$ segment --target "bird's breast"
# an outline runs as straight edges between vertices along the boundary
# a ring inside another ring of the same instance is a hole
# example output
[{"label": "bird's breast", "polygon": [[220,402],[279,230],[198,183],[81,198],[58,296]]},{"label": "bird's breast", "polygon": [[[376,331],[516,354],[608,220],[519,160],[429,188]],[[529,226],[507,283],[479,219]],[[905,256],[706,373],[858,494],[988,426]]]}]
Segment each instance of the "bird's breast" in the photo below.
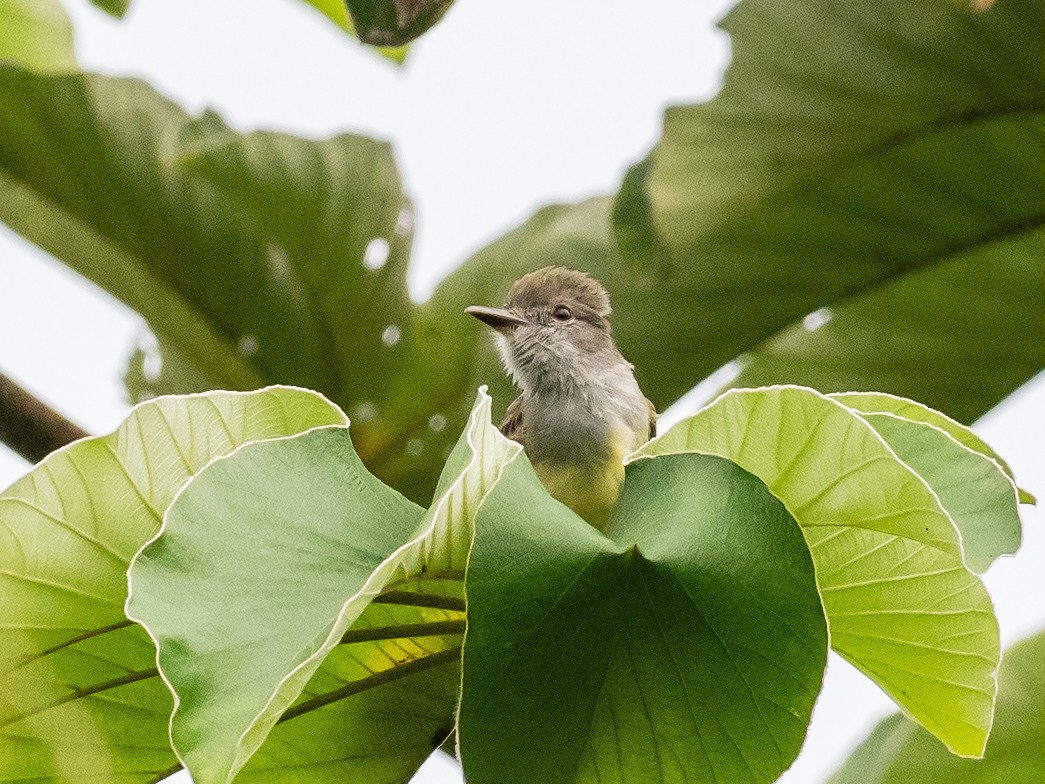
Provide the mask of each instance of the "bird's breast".
[{"label": "bird's breast", "polygon": [[573,401],[560,403],[554,410],[547,409],[527,423],[526,452],[538,476],[551,495],[571,508],[595,527],[603,529],[618,498],[625,473],[623,458],[646,442],[648,419],[640,424],[630,422],[611,409],[594,410]]}]

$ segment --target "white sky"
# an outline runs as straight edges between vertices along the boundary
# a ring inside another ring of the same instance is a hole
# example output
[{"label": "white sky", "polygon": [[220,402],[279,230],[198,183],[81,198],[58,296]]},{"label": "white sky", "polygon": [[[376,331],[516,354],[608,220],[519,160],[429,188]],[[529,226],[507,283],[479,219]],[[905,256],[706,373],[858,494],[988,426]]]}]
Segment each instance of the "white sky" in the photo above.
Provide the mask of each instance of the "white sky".
[{"label": "white sky", "polygon": [[[657,139],[664,105],[707,98],[715,91],[728,56],[728,41],[711,25],[729,3],[685,0],[533,0],[523,3],[459,0],[444,21],[416,45],[402,71],[358,47],[298,0],[139,0],[123,23],[111,20],[81,0],[64,0],[77,27],[78,55],[85,69],[143,77],[191,111],[213,106],[237,129],[275,128],[315,137],[350,130],[391,140],[418,217],[410,285],[414,297],[425,298],[441,277],[479,247],[522,221],[544,203],[613,192],[625,167],[641,157]],[[94,433],[113,429],[127,410],[121,378],[127,356],[143,327],[137,316],[0,226],[0,368]],[[814,784],[825,779],[893,704],[849,665],[833,658],[803,754],[781,781],[785,784]],[[1025,507],[1026,535],[1021,556],[998,563],[987,575],[1006,644],[1044,627],[1045,514]],[[1045,379],[1040,378],[981,422],[977,428],[1011,463],[1025,486],[1045,500]],[[434,759],[415,777],[415,784],[447,784],[461,781],[452,764]],[[0,488],[28,469],[24,462],[0,446]],[[187,784],[181,773],[169,781]]]}]

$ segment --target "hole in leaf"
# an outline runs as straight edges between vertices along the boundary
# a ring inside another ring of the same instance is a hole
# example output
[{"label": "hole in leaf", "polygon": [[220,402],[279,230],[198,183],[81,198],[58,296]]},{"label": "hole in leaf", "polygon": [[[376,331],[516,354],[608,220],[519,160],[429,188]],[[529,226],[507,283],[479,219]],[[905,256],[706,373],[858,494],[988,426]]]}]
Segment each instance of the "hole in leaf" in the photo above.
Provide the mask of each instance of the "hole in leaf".
[{"label": "hole in leaf", "polygon": [[363,260],[364,264],[368,269],[375,270],[381,269],[386,263],[388,259],[390,251],[390,247],[388,241],[383,238],[378,237],[371,240],[368,244],[365,250]]},{"label": "hole in leaf", "polygon": [[163,367],[163,360],[159,348],[158,340],[152,332],[147,329],[142,329],[137,339],[137,347],[142,355],[142,376],[147,383],[154,383],[160,380]]},{"label": "hole in leaf", "polygon": [[802,321],[803,326],[807,331],[812,332],[817,330],[832,320],[834,314],[832,309],[828,307],[824,307],[806,315]]},{"label": "hole in leaf", "polygon": [[351,412],[351,420],[362,423],[376,421],[378,412],[372,401],[365,401],[354,406]]},{"label": "hole in leaf", "polygon": [[414,222],[414,216],[411,208],[407,207],[403,207],[398,214],[394,230],[397,235],[402,236],[406,235],[412,230]]},{"label": "hole in leaf", "polygon": [[252,335],[245,335],[239,340],[238,349],[243,356],[250,357],[257,353],[258,347],[258,343],[257,338]]},{"label": "hole in leaf", "polygon": [[382,342],[386,347],[391,348],[398,344],[401,338],[401,329],[396,325],[389,325],[384,330],[382,334]]}]

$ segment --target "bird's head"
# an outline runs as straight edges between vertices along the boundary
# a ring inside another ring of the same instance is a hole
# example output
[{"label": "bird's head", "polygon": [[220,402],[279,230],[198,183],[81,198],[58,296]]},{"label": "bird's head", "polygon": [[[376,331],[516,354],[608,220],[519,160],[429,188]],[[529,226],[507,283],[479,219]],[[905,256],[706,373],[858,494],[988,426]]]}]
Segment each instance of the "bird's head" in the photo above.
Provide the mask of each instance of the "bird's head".
[{"label": "bird's head", "polygon": [[520,389],[531,392],[550,385],[562,387],[584,380],[587,374],[596,372],[610,363],[623,362],[612,340],[608,317],[611,312],[609,297],[604,287],[588,274],[559,267],[546,267],[523,276],[512,285],[503,308],[472,306],[465,311],[496,330],[500,352],[506,368]]}]

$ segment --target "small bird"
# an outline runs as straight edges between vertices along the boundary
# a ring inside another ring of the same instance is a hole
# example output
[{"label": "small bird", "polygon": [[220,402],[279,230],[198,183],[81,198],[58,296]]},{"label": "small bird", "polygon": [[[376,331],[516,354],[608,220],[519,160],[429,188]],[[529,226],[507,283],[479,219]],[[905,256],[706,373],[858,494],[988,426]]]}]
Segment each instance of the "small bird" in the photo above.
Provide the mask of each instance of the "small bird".
[{"label": "small bird", "polygon": [[608,318],[612,310],[606,289],[590,275],[560,267],[546,267],[525,275],[512,285],[503,308],[471,306],[464,310],[494,329],[504,367],[521,393],[510,405],[499,428],[505,436],[522,444],[537,474],[550,494],[600,530],[606,526],[624,480],[623,458],[655,435],[656,410],[635,381],[633,365],[626,361],[614,343]]}]

